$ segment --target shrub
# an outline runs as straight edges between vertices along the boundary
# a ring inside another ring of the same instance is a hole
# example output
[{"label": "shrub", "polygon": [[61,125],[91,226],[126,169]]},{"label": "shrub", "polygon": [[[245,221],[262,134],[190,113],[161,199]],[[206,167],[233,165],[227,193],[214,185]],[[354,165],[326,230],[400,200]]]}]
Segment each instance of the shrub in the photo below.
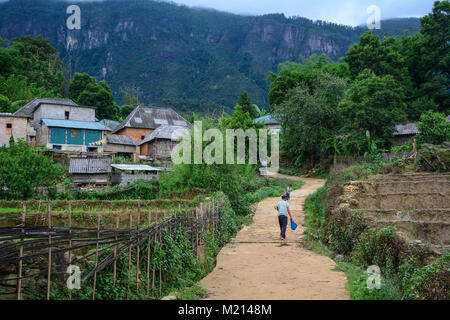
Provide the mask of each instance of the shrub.
[{"label": "shrub", "polygon": [[428,265],[418,269],[410,260],[402,265],[400,268],[400,276],[405,298],[410,299],[435,299],[450,300],[450,253],[445,254]]},{"label": "shrub", "polygon": [[423,143],[428,143],[435,144],[439,145],[446,141],[450,140],[450,123],[446,119],[446,115],[438,112],[434,112],[430,110],[422,114],[420,118],[420,122],[418,125],[418,129],[422,132],[419,136],[419,141]]},{"label": "shrub", "polygon": [[50,158],[35,152],[23,139],[16,142],[12,138],[9,147],[4,146],[0,148],[0,198],[11,200],[22,199],[20,200],[28,199],[34,196],[40,187],[48,187],[53,186],[62,179],[62,170],[60,166],[54,163]]}]

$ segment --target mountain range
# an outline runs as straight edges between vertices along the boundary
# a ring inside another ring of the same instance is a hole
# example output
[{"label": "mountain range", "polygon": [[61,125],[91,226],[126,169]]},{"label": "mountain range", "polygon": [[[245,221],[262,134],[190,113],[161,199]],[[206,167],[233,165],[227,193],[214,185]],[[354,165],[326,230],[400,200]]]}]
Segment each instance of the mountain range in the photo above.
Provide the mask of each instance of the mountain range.
[{"label": "mountain range", "polygon": [[[287,61],[300,61],[302,56],[326,53],[332,60],[337,60],[344,55],[350,45],[358,41],[360,36],[368,28],[346,26],[298,17],[286,17],[282,14],[271,14],[259,16],[244,16],[206,9],[192,8],[172,3],[149,0],[108,0],[100,2],[68,2],[52,0],[12,0],[0,4],[0,37],[7,39],[23,35],[43,35],[56,47],[62,59],[69,61],[73,72],[86,72],[100,80],[106,80],[111,87],[117,101],[123,102],[123,89],[133,87],[138,90],[140,103],[164,102],[186,107],[188,111],[199,107],[213,110],[219,106],[232,108],[241,92],[245,89],[258,106],[268,107],[267,93],[269,88],[267,80],[269,72],[277,70],[278,64]],[[380,35],[402,35],[405,29],[414,34],[420,27],[420,21],[416,18],[382,20],[382,29],[375,32]],[[69,4],[77,4],[81,10],[81,30],[71,30],[67,28],[66,21],[69,16],[66,11]]]}]

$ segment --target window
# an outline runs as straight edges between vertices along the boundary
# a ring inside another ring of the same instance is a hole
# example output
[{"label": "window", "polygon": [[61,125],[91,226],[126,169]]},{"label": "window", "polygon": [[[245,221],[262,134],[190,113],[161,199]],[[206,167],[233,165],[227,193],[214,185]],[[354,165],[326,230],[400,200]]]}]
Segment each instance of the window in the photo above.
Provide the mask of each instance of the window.
[{"label": "window", "polygon": [[141,140],[144,140],[145,138],[145,136],[141,136]]},{"label": "window", "polygon": [[12,129],[12,124],[11,123],[7,123],[6,126],[7,129]]},{"label": "window", "polygon": [[77,129],[73,129],[69,130],[71,131],[71,137],[74,138],[78,138],[79,136],[79,130]]},{"label": "window", "polygon": [[69,116],[70,114],[67,110],[65,113],[65,120],[69,120]]}]

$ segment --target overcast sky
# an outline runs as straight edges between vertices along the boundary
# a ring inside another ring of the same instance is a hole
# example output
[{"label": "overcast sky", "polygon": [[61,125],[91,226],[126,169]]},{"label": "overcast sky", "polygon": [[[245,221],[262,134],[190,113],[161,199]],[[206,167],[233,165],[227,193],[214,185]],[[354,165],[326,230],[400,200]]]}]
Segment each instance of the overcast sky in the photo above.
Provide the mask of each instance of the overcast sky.
[{"label": "overcast sky", "polygon": [[368,7],[375,4],[381,8],[381,18],[385,19],[397,17],[422,17],[430,12],[433,6],[434,0],[173,0],[174,2],[194,6],[214,8],[218,10],[240,14],[248,14],[257,15],[269,13],[283,13],[287,16],[300,16],[315,20],[323,20],[352,26],[365,24],[370,15],[366,12]]}]

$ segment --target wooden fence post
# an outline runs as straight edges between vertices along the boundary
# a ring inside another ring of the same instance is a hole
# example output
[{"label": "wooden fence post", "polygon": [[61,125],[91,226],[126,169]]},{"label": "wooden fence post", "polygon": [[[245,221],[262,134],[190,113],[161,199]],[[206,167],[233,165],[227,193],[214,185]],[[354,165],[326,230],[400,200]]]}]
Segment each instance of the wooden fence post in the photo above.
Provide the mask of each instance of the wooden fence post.
[{"label": "wooden fence post", "polygon": [[[72,244],[72,239],[71,235],[72,231],[72,223],[71,204],[72,204],[71,201],[69,201],[68,206],[68,218],[69,236],[69,245],[68,260],[68,264],[70,267],[72,260],[72,250],[71,252]],[[73,299],[72,298],[72,290],[69,290],[69,300]]]},{"label": "wooden fence post", "polygon": [[194,238],[195,240],[194,233],[194,211],[190,210],[187,211],[187,212],[190,219],[190,225],[191,243],[191,249],[193,253],[194,251]]},{"label": "wooden fence post", "polygon": [[22,262],[23,252],[23,247],[25,228],[24,230],[25,225],[26,213],[26,200],[25,202],[24,200],[23,205],[21,220],[21,224],[23,227],[21,230],[21,237],[19,255],[20,258],[19,263],[18,271],[17,290],[17,298],[18,300],[22,300],[21,294],[22,278],[22,266],[23,260]]},{"label": "wooden fence post", "polygon": [[48,229],[48,246],[49,244],[48,253],[48,261],[47,280],[47,300],[50,300],[50,296],[51,278],[51,268],[52,260],[51,256],[52,252],[51,243],[52,238],[51,237],[51,218],[50,201],[48,201],[47,204],[47,209]]},{"label": "wooden fence post", "polygon": [[196,243],[195,247],[196,251],[196,257],[199,258],[198,246],[199,242],[199,215],[198,208],[195,208],[195,226],[196,232],[195,230]]},{"label": "wooden fence post", "polygon": [[212,237],[214,243],[215,231],[215,213],[214,198],[212,198],[212,202],[211,204],[212,210],[211,208],[212,212]]},{"label": "wooden fence post", "polygon": [[151,213],[149,210],[148,215],[148,236],[147,255],[147,289],[146,293],[148,297],[149,295],[150,276],[149,271],[150,273],[150,250],[151,238],[150,233],[151,217]]},{"label": "wooden fence post", "polygon": [[136,293],[138,293],[139,285],[139,277],[140,273],[139,266],[140,255],[139,240],[140,240],[139,236],[140,220],[141,206],[140,201],[140,197],[138,197],[138,207],[137,226],[137,244],[136,251]]},{"label": "wooden fence post", "polygon": [[[100,223],[100,213],[98,213],[97,216],[98,216],[97,223],[96,243],[96,250],[95,263],[95,267],[93,268],[97,268],[98,263],[98,259],[99,241]],[[93,289],[92,300],[95,300],[96,282],[97,274],[96,270],[94,273],[93,285]]]},{"label": "wooden fence post", "polygon": [[[156,267],[157,266],[153,265],[152,272],[152,293],[154,293],[155,285],[155,279]],[[154,237],[154,243],[153,241],[154,248],[154,252],[156,249],[157,237],[157,233],[155,228]],[[156,224],[160,223],[159,222],[159,212],[157,209],[156,214]]]},{"label": "wooden fence post", "polygon": [[129,247],[128,262],[128,283],[127,288],[127,299],[128,301],[129,293],[129,289],[131,277],[131,264],[132,246],[132,214],[130,211],[129,218],[129,227],[130,239],[129,237],[130,243]]},{"label": "wooden fence post", "polygon": [[118,239],[117,234],[119,227],[119,213],[116,213],[116,223],[115,236],[114,255],[113,274],[113,284],[114,288],[116,285],[116,281],[117,265],[117,260],[115,259],[117,255],[117,241]]},{"label": "wooden fence post", "polygon": [[[160,261],[159,270],[159,295],[161,298],[162,292],[162,260]],[[159,241],[161,247],[162,245],[162,228],[160,224],[159,231]]]}]

